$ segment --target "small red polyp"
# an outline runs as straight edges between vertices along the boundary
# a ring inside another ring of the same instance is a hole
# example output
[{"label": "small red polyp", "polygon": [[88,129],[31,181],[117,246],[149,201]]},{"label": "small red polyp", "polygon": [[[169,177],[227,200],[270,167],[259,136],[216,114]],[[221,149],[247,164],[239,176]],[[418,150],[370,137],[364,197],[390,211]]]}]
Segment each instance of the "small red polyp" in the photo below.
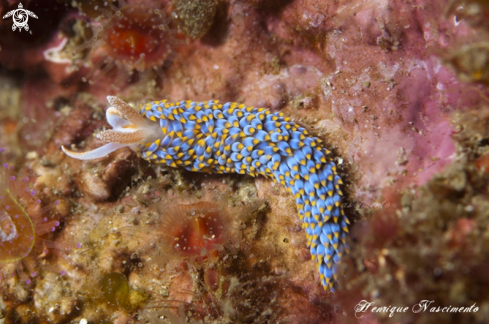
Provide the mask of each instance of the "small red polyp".
[{"label": "small red polyp", "polygon": [[142,6],[128,6],[120,10],[110,18],[108,25],[103,28],[100,35],[105,45],[102,47],[114,62],[124,63],[135,67],[140,71],[157,66],[161,66],[171,51],[171,38],[163,12],[158,9],[154,9]]},{"label": "small red polyp", "polygon": [[204,256],[209,252],[217,249],[228,241],[231,226],[228,221],[228,216],[221,206],[210,202],[199,202],[194,204],[182,205],[178,205],[163,216],[162,223],[162,231],[163,244],[167,245],[170,253],[183,257],[193,257]]}]

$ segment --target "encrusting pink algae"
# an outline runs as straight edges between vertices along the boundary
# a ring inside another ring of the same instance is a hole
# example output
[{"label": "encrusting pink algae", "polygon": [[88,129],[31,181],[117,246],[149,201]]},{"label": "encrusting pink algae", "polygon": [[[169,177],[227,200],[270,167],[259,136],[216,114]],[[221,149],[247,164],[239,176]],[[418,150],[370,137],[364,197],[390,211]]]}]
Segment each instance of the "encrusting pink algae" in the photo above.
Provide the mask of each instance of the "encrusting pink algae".
[{"label": "encrusting pink algae", "polygon": [[[289,0],[80,0],[65,2],[50,0],[21,3],[39,18],[28,18],[29,31],[12,30],[12,15],[0,20],[0,143],[1,151],[0,180],[0,323],[465,323],[485,323],[489,317],[487,270],[488,266],[489,74],[489,6],[481,0],[378,0]],[[0,17],[19,8],[19,0],[0,2]],[[427,311],[413,312],[413,307],[424,300],[433,301]],[[368,310],[357,308],[366,303],[374,303]]]}]

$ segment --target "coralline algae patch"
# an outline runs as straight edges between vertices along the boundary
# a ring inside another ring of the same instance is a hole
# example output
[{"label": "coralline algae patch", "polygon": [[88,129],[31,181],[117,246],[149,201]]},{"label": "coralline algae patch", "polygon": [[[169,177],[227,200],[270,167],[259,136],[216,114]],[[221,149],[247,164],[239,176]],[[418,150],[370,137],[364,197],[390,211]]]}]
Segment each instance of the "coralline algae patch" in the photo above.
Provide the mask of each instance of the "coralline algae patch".
[{"label": "coralline algae patch", "polygon": [[345,289],[335,297],[344,305],[354,306],[362,299],[375,299],[379,305],[393,305],[414,304],[425,298],[436,301],[437,306],[469,307],[475,304],[479,310],[472,313],[453,313],[434,312],[423,314],[404,313],[395,320],[404,323],[422,323],[428,321],[451,323],[465,322],[484,323],[489,315],[488,286],[484,270],[488,267],[488,204],[487,200],[489,175],[487,166],[488,147],[478,139],[488,138],[489,108],[486,102],[465,112],[457,113],[452,121],[461,131],[453,137],[457,148],[455,161],[423,186],[399,194],[385,193],[385,199],[391,204],[390,208],[373,212],[368,222],[362,222],[354,234],[358,245],[350,260],[344,263],[345,275],[343,279]]},{"label": "coralline algae patch", "polygon": [[[442,66],[441,60],[427,55],[425,46],[437,46],[444,41],[431,38],[425,40],[421,31],[416,28],[416,19],[422,19],[425,33],[435,34],[437,26],[430,26],[430,19],[419,13],[420,17],[413,13],[396,17],[388,15],[383,3],[355,7],[346,3],[336,7],[328,3],[317,4],[327,12],[343,18],[340,22],[325,19],[317,26],[307,24],[307,13],[313,12],[312,2],[299,1],[286,8],[283,14],[284,21],[270,25],[284,37],[291,38],[290,33],[284,32],[284,24],[298,24],[305,35],[318,32],[324,35],[324,40],[315,39],[311,40],[318,49],[328,55],[326,61],[330,67],[318,81],[315,96],[319,98],[321,110],[317,112],[309,110],[299,111],[300,116],[314,125],[318,132],[328,135],[358,172],[357,196],[367,201],[376,197],[373,190],[390,186],[394,182],[400,183],[401,187],[409,183],[423,184],[450,161],[455,148],[450,139],[452,131],[448,113],[458,106],[460,97],[454,89],[464,89],[449,70]],[[382,19],[375,28],[371,28],[375,17]],[[400,11],[408,10],[399,3]],[[383,43],[392,42],[387,49]],[[297,9],[305,14],[298,16]],[[432,5],[429,10],[436,12]]]}]

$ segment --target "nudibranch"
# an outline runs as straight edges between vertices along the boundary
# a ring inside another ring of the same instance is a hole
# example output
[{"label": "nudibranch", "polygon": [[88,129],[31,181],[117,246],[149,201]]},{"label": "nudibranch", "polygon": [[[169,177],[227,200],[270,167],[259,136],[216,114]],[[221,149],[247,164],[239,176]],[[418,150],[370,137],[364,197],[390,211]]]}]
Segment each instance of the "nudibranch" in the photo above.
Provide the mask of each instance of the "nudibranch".
[{"label": "nudibranch", "polygon": [[322,285],[326,288],[333,290],[337,270],[335,265],[347,249],[346,238],[349,222],[342,209],[341,202],[343,194],[340,188],[342,181],[338,174],[330,151],[323,146],[321,140],[316,137],[309,135],[308,131],[280,113],[273,113],[265,108],[248,107],[243,104],[231,103],[221,104],[217,101],[200,102],[186,101],[171,103],[165,100],[147,103],[142,106],[138,114],[132,107],[117,97],[110,96],[106,98],[111,105],[106,112],[106,119],[113,129],[101,131],[97,137],[108,143],[100,148],[82,153],[74,152],[61,147],[65,153],[74,158],[85,160],[100,158],[122,147],[128,147],[136,151],[139,156],[150,162],[164,164],[171,167],[180,167],[195,172],[248,174],[254,177],[260,175],[271,178],[284,186],[295,196],[298,213],[307,235],[307,242],[312,258],[316,261]]}]

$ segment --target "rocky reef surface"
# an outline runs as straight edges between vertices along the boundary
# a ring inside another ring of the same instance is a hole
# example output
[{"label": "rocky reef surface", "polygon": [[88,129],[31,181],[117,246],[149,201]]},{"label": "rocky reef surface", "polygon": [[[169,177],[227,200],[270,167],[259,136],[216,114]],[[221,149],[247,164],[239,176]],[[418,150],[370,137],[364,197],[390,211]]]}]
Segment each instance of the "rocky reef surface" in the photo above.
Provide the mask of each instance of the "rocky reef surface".
[{"label": "rocky reef surface", "polygon": [[[2,241],[0,257],[0,323],[414,323],[485,323],[489,317],[488,274],[489,264],[489,5],[483,0],[280,0],[117,0],[58,1],[48,0],[22,4],[39,18],[28,17],[29,31],[12,31],[12,18],[0,19],[0,140],[2,168],[0,179],[0,237]],[[61,146],[84,152],[105,144],[95,134],[110,127],[105,118],[107,95],[119,96],[136,108],[152,100],[235,101],[285,114],[320,138],[334,153],[346,197],[342,206],[351,222],[349,251],[340,264],[336,292],[324,291],[296,211],[295,198],[281,186],[263,177],[195,173],[145,162],[126,147],[94,161],[78,161],[63,154]],[[11,250],[3,243],[15,236],[10,226],[18,220],[7,213],[12,206],[29,215],[35,235],[25,235],[27,250]],[[411,311],[422,300],[434,300],[430,307],[478,307],[472,312]],[[408,307],[409,311],[355,311],[362,300],[381,306]],[[0,2],[0,17],[19,7],[18,0]]]}]

